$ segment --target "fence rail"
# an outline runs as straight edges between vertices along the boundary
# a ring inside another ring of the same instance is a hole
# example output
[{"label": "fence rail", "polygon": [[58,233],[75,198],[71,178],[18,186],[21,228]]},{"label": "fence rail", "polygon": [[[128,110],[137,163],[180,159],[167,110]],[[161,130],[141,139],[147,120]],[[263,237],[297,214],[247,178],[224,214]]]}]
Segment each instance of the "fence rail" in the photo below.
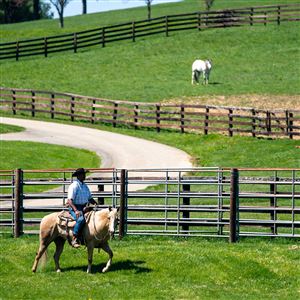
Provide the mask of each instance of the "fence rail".
[{"label": "fence rail", "polygon": [[71,120],[84,120],[93,123],[105,123],[110,124],[115,127],[121,125],[131,126],[135,129],[145,127],[152,128],[158,132],[164,129],[180,131],[181,133],[188,132],[194,132],[206,134],[212,132],[216,132],[232,136],[235,134],[240,134],[249,135],[253,137],[261,136],[266,137],[288,137],[291,139],[300,135],[300,110],[268,110],[249,108],[201,105],[197,104],[187,104],[149,103],[109,100],[98,98],[65,93],[61,93],[24,89],[0,88],[0,110],[10,111],[14,115],[20,113],[34,117],[38,115],[53,118],[61,118]]},{"label": "fence rail", "polygon": [[[128,235],[150,235],[199,236],[229,238],[229,242],[236,242],[240,236],[300,237],[300,169],[232,169],[210,168],[193,168],[191,169],[148,169],[142,170],[92,169],[86,181],[90,188],[93,196],[99,203],[98,209],[112,205],[120,208],[119,236]],[[18,170],[0,171],[1,204],[0,225],[1,232],[9,232],[17,237],[24,233],[38,233],[38,226],[43,215],[50,212],[65,209],[67,194],[67,188],[72,181],[71,170]]]},{"label": "fence rail", "polygon": [[18,60],[23,57],[38,55],[42,55],[46,57],[50,54],[65,51],[71,51],[75,53],[80,49],[95,46],[105,47],[109,43],[125,40],[130,40],[134,42],[139,38],[158,34],[162,34],[168,36],[173,32],[187,30],[197,30],[199,31],[210,28],[226,28],[228,27],[261,24],[265,26],[270,23],[274,23],[279,25],[283,22],[300,21],[300,4],[283,4],[281,5],[251,7],[238,9],[231,9],[219,11],[199,12],[184,14],[170,15],[147,20],[136,21],[78,32],[66,34],[5,43],[0,43],[0,59],[14,59]]}]

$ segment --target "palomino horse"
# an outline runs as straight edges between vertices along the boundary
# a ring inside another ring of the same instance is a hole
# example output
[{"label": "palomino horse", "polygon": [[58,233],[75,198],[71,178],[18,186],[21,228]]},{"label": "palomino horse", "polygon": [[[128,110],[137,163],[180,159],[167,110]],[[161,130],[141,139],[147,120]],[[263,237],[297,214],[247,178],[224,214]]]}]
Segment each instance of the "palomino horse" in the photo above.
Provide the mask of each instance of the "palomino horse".
[{"label": "palomino horse", "polygon": [[[101,272],[106,272],[112,264],[113,253],[108,244],[108,240],[114,235],[115,228],[117,224],[118,209],[114,208],[108,208],[97,211],[90,211],[82,231],[83,238],[88,251],[88,264],[87,273],[91,273],[93,254],[94,248],[102,248],[109,255],[109,259],[106,265]],[[53,213],[45,216],[42,220],[40,226],[40,245],[33,264],[32,271],[35,272],[37,268],[40,259],[47,249],[50,243],[55,242],[56,246],[56,250],[54,255],[55,267],[57,272],[61,272],[59,261],[60,256],[63,250],[64,244],[69,235],[72,236],[72,231],[67,227],[62,227],[60,223],[59,216],[61,212],[57,213]]]}]

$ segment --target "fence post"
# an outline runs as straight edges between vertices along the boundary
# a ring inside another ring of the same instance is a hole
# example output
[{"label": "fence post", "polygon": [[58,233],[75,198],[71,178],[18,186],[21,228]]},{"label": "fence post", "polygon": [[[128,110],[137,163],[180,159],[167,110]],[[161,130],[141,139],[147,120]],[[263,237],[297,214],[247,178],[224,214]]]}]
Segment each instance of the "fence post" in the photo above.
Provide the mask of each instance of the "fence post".
[{"label": "fence post", "polygon": [[228,120],[229,122],[228,133],[231,138],[233,135],[233,130],[232,132],[233,124],[233,116],[232,118],[233,110],[231,109],[229,109],[229,115],[228,113],[229,120]]},{"label": "fence post", "polygon": [[[272,208],[276,208],[277,206],[277,200],[276,196],[277,192],[277,184],[275,183],[277,180],[278,182],[278,177],[276,175],[274,179],[276,181],[273,183],[270,183],[270,195],[271,193],[270,201],[270,205]],[[270,214],[271,220],[275,222],[277,218],[277,215],[275,211],[276,210],[270,212]],[[277,228],[276,224],[272,224],[274,225],[271,225],[271,230],[274,235],[277,235]]]},{"label": "fence post", "polygon": [[15,188],[14,194],[15,192],[14,219],[14,237],[18,238],[23,232],[23,181],[23,171],[20,169],[16,169],[15,172]]},{"label": "fence post", "polygon": [[185,116],[185,112],[184,105],[181,105],[181,120],[180,118],[181,126],[181,133],[184,133],[185,128],[184,127],[185,123],[184,120]]},{"label": "fence post", "polygon": [[270,135],[271,131],[271,114],[268,110],[266,113],[266,123],[267,135]]},{"label": "fence post", "polygon": [[293,139],[293,113],[290,112],[289,115],[288,119],[289,121],[289,130],[290,134],[289,135],[290,139]]},{"label": "fence post", "polygon": [[118,103],[115,102],[114,105],[113,120],[113,127],[116,127],[116,123],[118,111]]},{"label": "fence post", "polygon": [[168,26],[168,16],[165,16],[165,29],[166,37],[170,36],[169,35]]},{"label": "fence post", "polygon": [[160,132],[160,106],[158,103],[156,106],[156,128],[157,132]]},{"label": "fence post", "polygon": [[[190,185],[188,184],[184,184],[182,185],[183,189],[183,193],[188,192],[190,192]],[[190,197],[183,197],[183,205],[190,205]],[[190,218],[190,212],[185,210],[184,212],[183,210],[183,215],[182,213],[183,218],[188,219]],[[186,224],[182,226],[182,230],[188,232],[189,230],[189,225],[186,225]]]},{"label": "fence post", "polygon": [[267,24],[267,12],[265,12],[264,15],[265,15],[264,20],[264,26],[268,25]]},{"label": "fence post", "polygon": [[127,173],[125,169],[122,169],[121,171],[120,182],[120,200],[119,219],[119,239],[121,239],[124,237],[125,233],[125,227],[126,217],[125,219],[126,214],[127,200],[126,202],[127,197],[126,193],[127,175]]},{"label": "fence post", "polygon": [[93,99],[92,102],[91,118],[91,123],[94,124],[95,122],[95,108],[96,100]]},{"label": "fence post", "polygon": [[250,26],[253,26],[253,16],[254,10],[255,9],[251,8],[250,15]]},{"label": "fence post", "polygon": [[77,53],[77,33],[74,33],[73,44],[74,49],[74,53]]},{"label": "fence post", "polygon": [[198,12],[198,30],[201,31],[201,14],[202,13]]},{"label": "fence post", "polygon": [[104,49],[105,45],[105,27],[103,27],[102,30],[102,46]]},{"label": "fence post", "polygon": [[19,59],[19,41],[17,41],[16,44],[16,61],[20,60]]},{"label": "fence post", "polygon": [[47,57],[48,56],[47,41],[47,37],[45,37],[44,40],[44,56]]},{"label": "fence post", "polygon": [[33,91],[31,91],[32,95],[32,102],[31,106],[32,110],[31,113],[32,117],[35,117],[35,92]]},{"label": "fence post", "polygon": [[277,25],[280,25],[281,21],[281,6],[278,6],[277,13]]},{"label": "fence post", "polygon": [[71,121],[74,121],[75,105],[75,98],[73,95],[71,98],[71,108],[70,106],[71,112]]},{"label": "fence post", "polygon": [[208,130],[209,122],[208,124],[209,118],[209,109],[210,108],[206,107],[206,112],[204,122],[204,134],[206,135],[208,134]]},{"label": "fence post", "polygon": [[135,23],[133,20],[132,25],[132,41],[135,42]]},{"label": "fence post", "polygon": [[[98,190],[98,192],[104,192],[104,186],[105,185],[101,184],[97,186]],[[100,205],[104,205],[104,197],[98,197],[98,204]]]},{"label": "fence post", "polygon": [[51,117],[53,120],[54,116],[54,110],[55,100],[54,102],[55,95],[53,94],[51,94],[51,104],[50,108],[51,112]]},{"label": "fence post", "polygon": [[252,137],[256,137],[256,113],[255,109],[252,109]]},{"label": "fence post", "polygon": [[229,233],[229,241],[230,243],[234,243],[238,241],[239,229],[239,217],[238,213],[239,207],[239,174],[238,169],[233,169],[231,170],[230,191],[230,212]]},{"label": "fence post", "polygon": [[138,112],[139,106],[137,105],[135,105],[134,112],[134,125],[136,130],[138,128],[137,123],[138,125]]},{"label": "fence post", "polygon": [[12,107],[13,115],[16,115],[16,94],[15,90],[12,90],[12,100],[13,98]]}]

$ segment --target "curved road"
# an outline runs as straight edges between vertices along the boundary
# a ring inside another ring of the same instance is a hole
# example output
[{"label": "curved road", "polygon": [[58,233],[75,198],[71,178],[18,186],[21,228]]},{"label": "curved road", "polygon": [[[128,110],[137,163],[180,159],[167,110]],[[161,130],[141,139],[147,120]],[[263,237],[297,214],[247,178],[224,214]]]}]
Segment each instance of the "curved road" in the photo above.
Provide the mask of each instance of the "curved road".
[{"label": "curved road", "polygon": [[15,125],[26,128],[24,132],[11,133],[0,135],[0,140],[21,140],[61,145],[75,147],[85,149],[96,152],[101,158],[101,168],[107,168],[111,167],[128,169],[135,168],[188,168],[192,167],[191,161],[191,157],[184,152],[175,148],[154,142],[142,139],[114,133],[84,127],[47,122],[31,120],[0,117],[0,123]]}]

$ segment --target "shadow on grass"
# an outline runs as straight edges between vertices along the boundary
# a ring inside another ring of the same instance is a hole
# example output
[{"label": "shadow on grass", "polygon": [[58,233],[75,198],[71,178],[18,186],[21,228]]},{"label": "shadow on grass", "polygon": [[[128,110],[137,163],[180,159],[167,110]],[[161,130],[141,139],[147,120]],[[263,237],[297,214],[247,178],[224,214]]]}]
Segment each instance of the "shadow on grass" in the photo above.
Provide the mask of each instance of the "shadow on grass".
[{"label": "shadow on grass", "polygon": [[[119,261],[113,262],[108,272],[122,271],[126,270],[130,270],[137,274],[142,273],[147,273],[152,271],[151,269],[143,266],[141,265],[145,264],[145,261],[138,261],[127,260],[123,261]],[[78,266],[63,268],[62,269],[63,272],[72,271],[81,271],[86,272],[87,268],[87,265],[83,266]],[[103,271],[102,270],[106,265],[106,263],[102,263],[97,265],[92,265],[92,273],[95,273]]]},{"label": "shadow on grass", "polygon": [[222,85],[222,83],[220,82],[209,82],[209,85]]}]

